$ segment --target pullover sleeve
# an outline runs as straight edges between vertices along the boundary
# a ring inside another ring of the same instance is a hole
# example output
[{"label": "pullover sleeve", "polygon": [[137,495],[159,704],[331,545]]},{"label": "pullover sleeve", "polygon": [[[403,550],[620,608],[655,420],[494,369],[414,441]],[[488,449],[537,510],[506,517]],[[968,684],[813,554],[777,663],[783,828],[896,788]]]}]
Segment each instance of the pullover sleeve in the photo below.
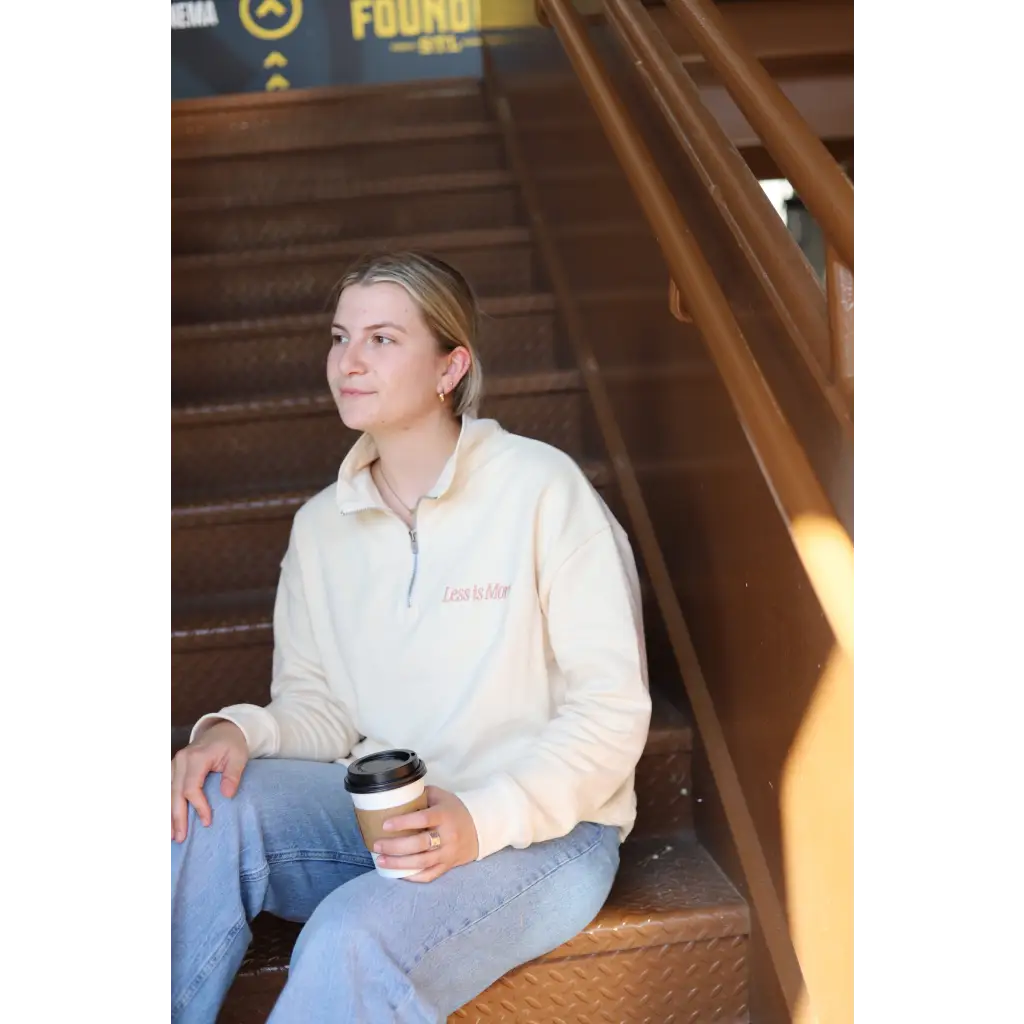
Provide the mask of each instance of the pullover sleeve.
[{"label": "pullover sleeve", "polygon": [[276,757],[328,762],[348,756],[360,737],[348,707],[330,688],[323,670],[306,602],[302,571],[294,529],[283,561],[276,597],[273,621],[274,646],[270,704],[264,707],[252,704],[233,705],[199,719],[192,731],[193,740],[217,720],[228,720],[237,725],[245,736],[251,758]]},{"label": "pullover sleeve", "polygon": [[527,755],[478,787],[457,794],[469,810],[477,830],[480,859],[507,846],[518,848],[567,834],[581,821],[593,820],[599,809],[622,789],[632,788],[634,770],[646,743],[651,713],[638,581],[632,553],[623,532],[609,523],[585,540],[563,560],[541,591],[551,649],[566,682],[564,698]]}]

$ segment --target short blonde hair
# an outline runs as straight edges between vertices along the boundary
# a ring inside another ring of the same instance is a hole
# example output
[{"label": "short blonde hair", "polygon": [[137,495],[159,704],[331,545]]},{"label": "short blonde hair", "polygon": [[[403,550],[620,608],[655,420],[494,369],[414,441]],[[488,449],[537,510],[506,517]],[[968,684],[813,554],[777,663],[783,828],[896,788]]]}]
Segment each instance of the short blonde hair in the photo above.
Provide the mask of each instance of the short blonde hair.
[{"label": "short blonde hair", "polygon": [[349,268],[335,286],[332,299],[335,307],[344,289],[354,285],[392,283],[402,286],[416,303],[428,328],[443,351],[449,352],[460,346],[467,348],[471,358],[470,366],[451,395],[453,415],[476,414],[483,394],[483,370],[480,362],[477,342],[480,314],[476,297],[463,275],[449,264],[429,254],[416,251],[399,251],[369,254],[362,257]]}]

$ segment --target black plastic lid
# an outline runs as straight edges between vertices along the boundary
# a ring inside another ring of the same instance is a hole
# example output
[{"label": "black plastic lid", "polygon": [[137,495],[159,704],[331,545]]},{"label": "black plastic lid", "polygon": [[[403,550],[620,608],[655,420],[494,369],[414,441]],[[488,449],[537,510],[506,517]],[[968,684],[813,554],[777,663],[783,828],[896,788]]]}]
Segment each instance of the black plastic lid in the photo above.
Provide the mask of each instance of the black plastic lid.
[{"label": "black plastic lid", "polygon": [[406,749],[391,749],[368,755],[358,759],[349,765],[345,781],[345,787],[348,792],[367,793],[384,792],[417,781],[426,775],[426,766],[414,751]]}]

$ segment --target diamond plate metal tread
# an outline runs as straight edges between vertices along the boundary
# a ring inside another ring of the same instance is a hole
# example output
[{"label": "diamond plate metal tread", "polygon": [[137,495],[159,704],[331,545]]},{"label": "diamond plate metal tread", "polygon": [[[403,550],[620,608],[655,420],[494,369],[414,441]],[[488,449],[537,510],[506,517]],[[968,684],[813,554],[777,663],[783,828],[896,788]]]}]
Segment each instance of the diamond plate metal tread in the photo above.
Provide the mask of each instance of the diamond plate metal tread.
[{"label": "diamond plate metal tread", "polygon": [[219,252],[235,252],[312,244],[336,243],[349,238],[377,234],[396,236],[441,232],[452,229],[497,229],[525,221],[518,189],[498,172],[478,175],[479,179],[494,178],[496,183],[482,179],[468,185],[448,188],[335,198],[298,199],[285,202],[174,212],[172,226],[172,256],[176,258]]},{"label": "diamond plate metal tread", "polygon": [[[670,840],[628,840],[622,848],[619,874],[604,908],[582,933],[554,951],[511,972],[449,1018],[449,1024],[498,1021],[531,1024],[625,1024],[642,1021],[669,1024],[747,1021],[746,963],[749,916],[746,904],[699,844],[683,834]],[[255,1023],[266,1015],[286,977],[290,953],[301,926],[262,915],[253,922],[253,940],[219,1021]]]},{"label": "diamond plate metal tread", "polygon": [[[236,592],[275,586],[295,513],[320,487],[311,487],[282,493],[229,496],[222,500],[204,500],[181,503],[172,508],[172,595],[177,598],[220,592]],[[611,482],[611,472],[606,463],[590,463],[583,466],[593,484],[601,490]]]},{"label": "diamond plate metal tread", "polygon": [[413,248],[431,250],[461,268],[477,294],[521,294],[538,288],[542,275],[527,227],[508,227],[346,240],[342,242],[173,258],[172,263],[172,324],[177,324],[326,312],[333,288],[348,265],[362,253],[380,249]]},{"label": "diamond plate metal tread", "polygon": [[[324,487],[336,478],[338,467],[354,440],[354,433],[343,426],[330,394],[318,393],[183,408],[172,411],[172,499],[177,503],[205,498]],[[509,432],[531,436],[554,446],[579,459],[584,456],[587,397],[578,370],[495,378],[481,405],[480,415],[497,419]]]},{"label": "diamond plate metal tread", "polygon": [[[173,506],[171,512],[172,530],[211,526],[224,526],[270,519],[286,518],[290,520],[301,505],[318,492],[311,488],[303,490],[256,496],[245,496],[235,499],[187,502]],[[600,490],[612,482],[612,471],[606,462],[588,461],[580,465],[593,485]]]},{"label": "diamond plate metal tread", "polygon": [[219,269],[250,268],[269,264],[279,268],[283,264],[330,259],[351,259],[367,251],[378,249],[425,249],[440,252],[473,248],[492,247],[496,248],[530,243],[530,230],[524,226],[507,226],[494,228],[436,232],[416,235],[403,235],[390,237],[352,238],[326,243],[277,247],[271,250],[257,249],[239,252],[213,253],[174,257],[172,261],[172,272],[203,271]]},{"label": "diamond plate metal tread", "polygon": [[[212,325],[212,330],[187,334],[172,332],[172,404],[179,405],[223,402],[309,390],[326,390],[325,365],[330,345],[330,313],[254,322],[236,329],[231,325]],[[548,294],[484,297],[477,352],[489,380],[500,375],[555,371],[560,363],[554,300]]]},{"label": "diamond plate metal tread", "polygon": [[[331,313],[314,313],[181,325],[172,327],[172,346],[190,343],[229,340],[250,337],[291,334],[313,329],[328,330],[331,320]],[[554,296],[546,292],[532,292],[525,294],[495,295],[479,295],[481,310],[488,317],[512,316],[536,312],[552,312],[556,307]]]},{"label": "diamond plate metal tread", "polygon": [[222,104],[219,109],[179,109],[179,104],[172,104],[171,135],[173,157],[180,159],[211,158],[300,146],[358,126],[442,124],[487,119],[487,110],[481,91],[476,83],[437,88],[419,83],[411,87],[359,93],[337,91],[310,97],[304,89],[302,101],[288,103],[259,97],[257,102],[241,105]]},{"label": "diamond plate metal tread", "polygon": [[298,192],[294,195],[269,197],[244,195],[232,195],[213,197],[180,197],[172,200],[172,214],[175,218],[195,214],[250,210],[254,211],[300,203],[319,203],[342,202],[371,198],[403,198],[513,186],[517,183],[511,173],[503,168],[476,171],[407,175],[328,185],[327,189],[312,197],[303,192]]},{"label": "diamond plate metal tread", "polygon": [[376,123],[360,126],[338,122],[329,123],[319,122],[309,124],[307,130],[261,140],[251,148],[232,152],[188,152],[182,147],[172,152],[172,167],[205,163],[224,164],[231,162],[241,163],[271,155],[314,155],[324,152],[343,151],[351,147],[394,146],[410,142],[428,142],[473,136],[494,136],[500,129],[492,122],[484,118],[473,117],[456,121],[424,123],[418,119],[406,124]]},{"label": "diamond plate metal tread", "polygon": [[[172,427],[200,427],[210,424],[232,423],[257,419],[279,419],[337,410],[334,400],[330,393],[317,392],[285,396],[279,396],[219,404],[209,404],[172,408]],[[578,369],[564,369],[541,374],[529,374],[498,376],[489,379],[485,393],[487,398],[554,392],[580,391],[583,387],[582,374]]]},{"label": "diamond plate metal tread", "polygon": [[396,167],[415,168],[418,175],[502,169],[506,163],[499,130],[492,124],[474,122],[433,128],[406,129],[383,133],[362,132],[357,139],[344,140],[339,144],[208,159],[172,160],[172,198],[233,197],[235,202],[260,198],[269,201],[301,194],[313,198],[366,181],[393,177]]}]

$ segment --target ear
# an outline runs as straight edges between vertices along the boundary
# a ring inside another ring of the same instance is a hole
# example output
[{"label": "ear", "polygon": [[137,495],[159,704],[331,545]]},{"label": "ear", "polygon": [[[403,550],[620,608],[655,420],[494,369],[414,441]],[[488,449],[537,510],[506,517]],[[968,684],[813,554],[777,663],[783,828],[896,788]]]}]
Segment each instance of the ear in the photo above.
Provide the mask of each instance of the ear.
[{"label": "ear", "polygon": [[472,360],[470,353],[464,346],[460,346],[447,354],[447,362],[442,383],[452,390],[456,387],[469,370]]}]

